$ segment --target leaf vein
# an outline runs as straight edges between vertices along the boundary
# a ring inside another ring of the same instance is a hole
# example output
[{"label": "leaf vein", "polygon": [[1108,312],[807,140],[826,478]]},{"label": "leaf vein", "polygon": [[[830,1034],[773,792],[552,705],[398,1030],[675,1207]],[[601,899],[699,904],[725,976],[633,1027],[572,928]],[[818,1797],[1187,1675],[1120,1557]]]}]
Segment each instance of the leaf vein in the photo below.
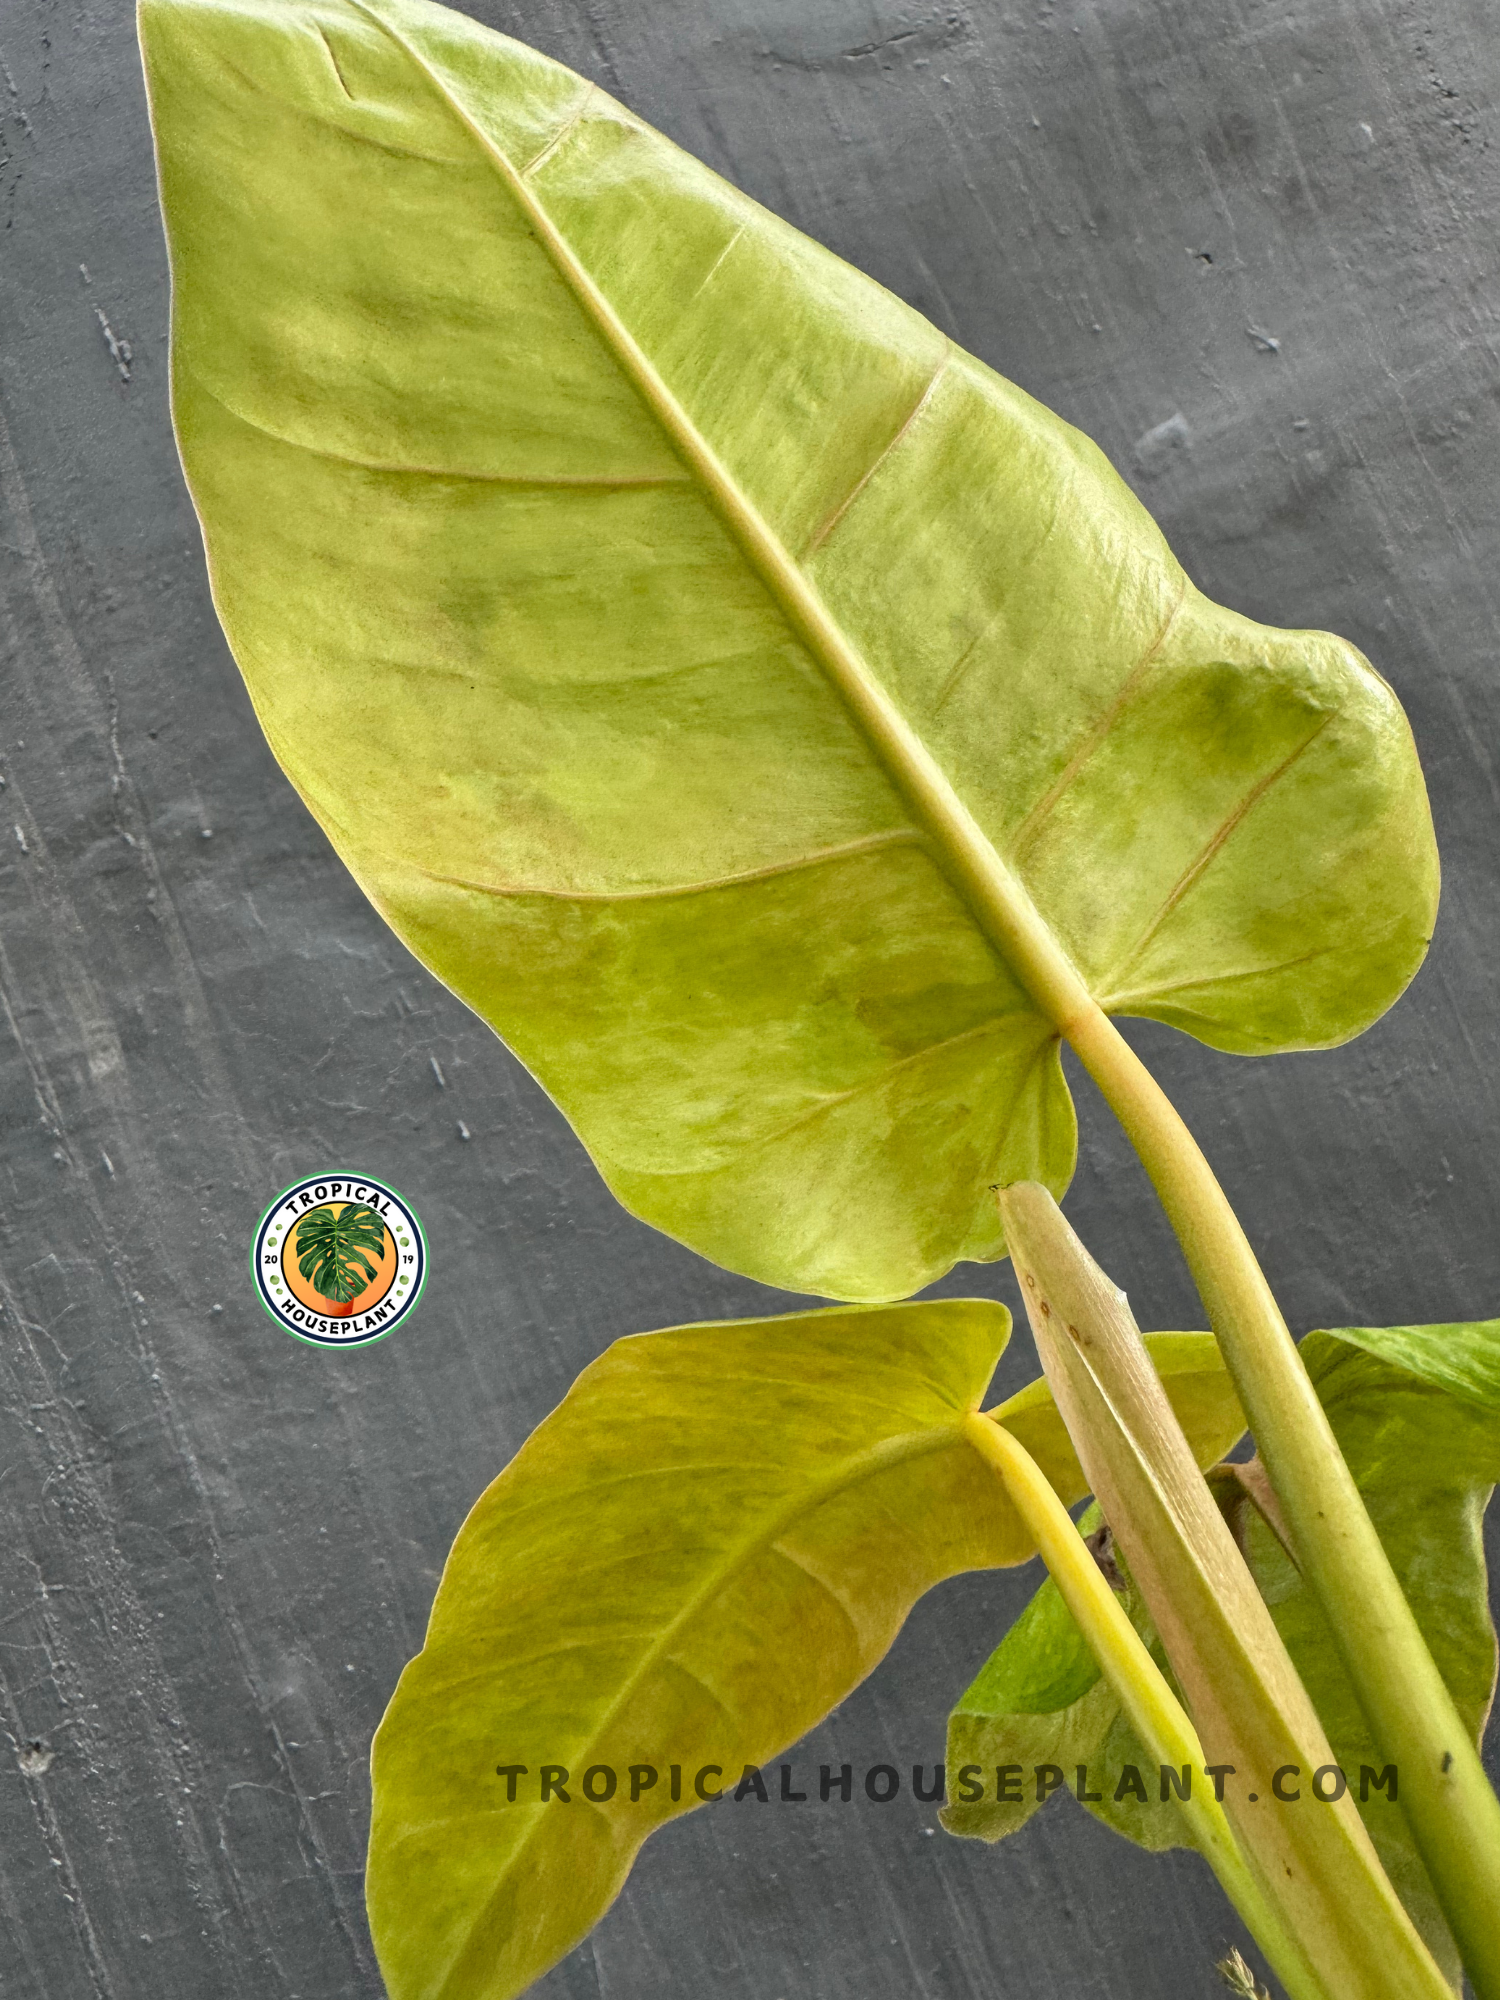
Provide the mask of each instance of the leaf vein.
[{"label": "leaf vein", "polygon": [[239,423],[293,450],[361,470],[386,474],[497,485],[520,489],[613,490],[693,484],[685,473],[574,474],[570,473],[514,474],[469,468],[419,465],[366,458],[348,451],[296,438],[235,407],[196,372],[179,363],[184,373],[192,373],[196,387]]},{"label": "leaf vein", "polygon": [[849,1629],[856,1659],[863,1657],[864,1645],[860,1626],[842,1596],[828,1581],[780,1540],[771,1545],[771,1552],[808,1578],[833,1604]]},{"label": "leaf vein", "polygon": [[1025,816],[1010,845],[1011,859],[1019,863],[1035,841],[1045,823],[1092,757],[1138,690],[1158,656],[1185,601],[1189,581],[1183,576],[1174,602],[1160,628],[1138,662],[1118,688],[1113,698],[1084,734],[1056,780]]},{"label": "leaf vein", "polygon": [[557,132],[524,167],[517,170],[524,180],[532,176],[572,133],[581,119],[595,91],[593,82],[587,82],[578,102],[568,118]]},{"label": "leaf vein", "polygon": [[944,351],[922,393],[895,433],[844,497],[830,512],[812,534],[802,552],[802,562],[808,561],[825,543],[883,464],[896,452],[913,428],[935,393],[948,365],[949,350],[946,342]]},{"label": "leaf vein", "polygon": [[1117,977],[1142,957],[1159,931],[1199,880],[1238,827],[1257,803],[1300,759],[1334,719],[1334,710],[1324,714],[1312,731],[1271,771],[1255,783],[1229,812],[1199,853],[1179,877],[1131,951],[1115,970]]},{"label": "leaf vein", "polygon": [[695,290],[689,303],[698,298],[711,282],[746,232],[748,225],[742,222],[728,240]]},{"label": "leaf vein", "polygon": [[1001,1015],[992,1017],[976,1026],[945,1038],[889,1063],[876,1075],[866,1079],[842,1092],[829,1095],[758,1144],[767,1144],[779,1140],[800,1127],[829,1113],[842,1105],[885,1086],[893,1076],[939,1053],[991,1033],[1011,1016]]},{"label": "leaf vein", "polygon": [[[1177,992],[1202,989],[1267,977],[1296,968],[1345,949],[1345,944],[1341,941],[1264,965],[1188,977],[1160,985],[1101,996],[1099,1004],[1106,1013],[1123,1011],[1136,1002],[1158,999]],[[1388,926],[1382,935],[1388,935],[1393,926]]]},{"label": "leaf vein", "polygon": [[673,1669],[702,1689],[731,1725],[737,1727],[740,1719],[732,1708],[703,1677],[677,1654],[664,1655],[663,1664]]},{"label": "leaf vein", "polygon": [[353,95],[349,90],[331,44],[321,25],[315,24],[315,31],[327,54],[329,62],[341,90],[346,98],[353,102]]},{"label": "leaf vein", "polygon": [[505,898],[542,897],[571,902],[627,903],[683,897],[788,875],[894,845],[926,845],[925,837],[917,828],[900,828],[869,835],[834,847],[745,870],[683,884],[655,885],[623,890],[586,890],[538,885],[488,882],[420,867],[418,871],[431,880],[478,893]]}]

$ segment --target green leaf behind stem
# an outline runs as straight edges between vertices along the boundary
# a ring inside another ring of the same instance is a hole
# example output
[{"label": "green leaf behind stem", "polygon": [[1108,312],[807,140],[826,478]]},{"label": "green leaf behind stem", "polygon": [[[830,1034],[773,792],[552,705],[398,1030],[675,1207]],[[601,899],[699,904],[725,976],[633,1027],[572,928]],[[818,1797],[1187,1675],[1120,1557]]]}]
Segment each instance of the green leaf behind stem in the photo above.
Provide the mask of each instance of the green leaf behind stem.
[{"label": "green leaf behind stem", "polygon": [[1400,992],[1426,949],[1438,878],[1424,789],[1405,720],[1389,689],[1341,639],[1267,629],[1205,600],[1099,450],[885,291],[779,221],[561,65],[423,0],[143,0],[142,29],[173,270],[173,410],[222,620],[275,753],[374,902],[426,964],[498,1029],[564,1108],[623,1203],[723,1264],[794,1289],[862,1299],[904,1296],[958,1260],[1003,1250],[989,1184],[1032,1178],[1060,1193],[1074,1162],[1074,1116],[1057,1058],[1058,986],[1243,1052],[1330,1044],[1358,1032]]},{"label": "green leaf behind stem", "polygon": [[[1049,1576],[959,1702],[949,1719],[947,1757],[950,1802],[939,1816],[953,1834],[996,1841],[1020,1830],[1045,1800],[1034,1778],[1038,1766],[1058,1765],[1068,1786],[1075,1785],[1079,1766],[1088,1772],[1088,1787],[1097,1791],[1106,1777],[1111,1793],[1120,1776],[1118,1767],[1106,1771],[1105,1744],[1122,1727],[1120,1704],[1054,1583]],[[1126,1610],[1162,1668],[1171,1678],[1144,1606],[1116,1552]],[[1125,1728],[1116,1757],[1156,1776],[1132,1732]],[[1175,1808],[1164,1808],[1163,1818],[1173,1825],[1166,1846],[1183,1843],[1181,1819]],[[1093,1534],[1103,1521],[1096,1504],[1080,1516],[1080,1530]],[[1016,1767],[1002,1794],[997,1772],[1007,1765]],[[976,1800],[967,1796],[976,1784],[983,1795]]]},{"label": "green leaf behind stem", "polygon": [[[1490,1612],[1482,1530],[1483,1514],[1500,1471],[1500,1321],[1480,1323],[1312,1333],[1302,1343],[1303,1355],[1370,1514],[1472,1742],[1480,1742],[1495,1688],[1497,1646]],[[1248,1507],[1244,1512],[1250,1564],[1346,1772],[1383,1767],[1321,1611],[1264,1519]],[[1450,1980],[1459,1984],[1459,1959],[1399,1805],[1373,1786],[1363,1811],[1387,1873]]]},{"label": "green leaf behind stem", "polygon": [[[1500,1322],[1311,1333],[1300,1349],[1343,1452],[1457,1707],[1476,1743],[1482,1734],[1496,1682],[1496,1639],[1490,1616],[1481,1531],[1484,1508],[1500,1469]],[[1053,1761],[1068,1770],[1087,1762],[1092,1787],[1105,1795],[1088,1809],[1143,1846],[1158,1849],[1182,1844],[1182,1822],[1174,1806],[1159,1801],[1154,1774],[1049,1579],[982,1669],[950,1718],[949,1764],[1024,1762]],[[1266,1519],[1242,1499],[1235,1520],[1254,1575],[1345,1772],[1357,1786],[1360,1768],[1383,1769],[1321,1613]],[[1456,1984],[1459,1960],[1397,1803],[1372,1783],[1361,1808],[1383,1865],[1435,1957]],[[1024,1824],[1038,1805],[1029,1783],[1022,1802],[950,1805],[942,1817],[952,1832],[998,1840]],[[1117,1552],[1131,1618],[1169,1672],[1147,1614]],[[1151,1797],[1114,1796],[1126,1765],[1145,1772]]]}]

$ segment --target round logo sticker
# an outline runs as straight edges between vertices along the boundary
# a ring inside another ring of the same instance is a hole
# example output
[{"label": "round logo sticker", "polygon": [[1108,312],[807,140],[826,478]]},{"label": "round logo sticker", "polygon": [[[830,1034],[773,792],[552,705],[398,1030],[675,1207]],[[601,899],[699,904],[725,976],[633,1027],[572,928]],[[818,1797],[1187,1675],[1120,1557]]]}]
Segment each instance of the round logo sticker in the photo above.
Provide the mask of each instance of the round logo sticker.
[{"label": "round logo sticker", "polygon": [[283,1190],[259,1223],[250,1257],[255,1288],[269,1315],[288,1333],[311,1344],[342,1347],[368,1343],[386,1336],[410,1314],[422,1291],[428,1262],[425,1237],[416,1214],[397,1192],[377,1180],[340,1173],[308,1177]]}]

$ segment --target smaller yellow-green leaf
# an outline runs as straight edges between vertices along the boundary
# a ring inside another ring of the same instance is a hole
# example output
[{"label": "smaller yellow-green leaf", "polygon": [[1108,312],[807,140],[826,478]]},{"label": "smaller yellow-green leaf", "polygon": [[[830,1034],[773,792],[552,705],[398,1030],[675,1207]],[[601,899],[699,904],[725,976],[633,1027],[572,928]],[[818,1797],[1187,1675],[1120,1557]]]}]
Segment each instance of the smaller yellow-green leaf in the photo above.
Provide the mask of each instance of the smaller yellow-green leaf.
[{"label": "smaller yellow-green leaf", "polygon": [[[872,1670],[920,1594],[954,1572],[1023,1561],[1035,1546],[990,1469],[963,1435],[1008,1336],[1011,1316],[993,1301],[937,1301],[675,1329],[620,1341],[589,1369],[474,1507],[450,1554],[422,1653],[408,1665],[376,1738],[367,1907],[391,2000],[502,2000],[520,1992],[585,1935],[616,1894],[644,1837],[722,1782],[728,1787],[802,1735]],[[567,1770],[568,1800],[539,1797],[543,1764]]]}]

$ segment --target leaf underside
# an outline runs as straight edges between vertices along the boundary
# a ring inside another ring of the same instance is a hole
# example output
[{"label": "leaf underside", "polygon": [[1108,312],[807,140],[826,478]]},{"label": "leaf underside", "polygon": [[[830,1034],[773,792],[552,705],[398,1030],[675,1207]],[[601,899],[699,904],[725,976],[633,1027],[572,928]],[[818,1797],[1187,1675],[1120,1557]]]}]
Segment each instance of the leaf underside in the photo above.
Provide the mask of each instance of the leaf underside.
[{"label": "leaf underside", "polygon": [[[1497,1654],[1482,1543],[1483,1512],[1500,1470],[1500,1322],[1311,1333],[1300,1349],[1336,1436],[1466,1728],[1480,1741],[1494,1692]],[[1122,1714],[1075,1624],[1048,1580],[957,1705],[949,1724],[949,1764],[1022,1762],[1055,1762],[1069,1773],[1083,1763],[1103,1800],[1087,1809],[1139,1844],[1154,1850],[1184,1844],[1183,1824],[1174,1804],[1160,1802],[1156,1771]],[[1346,1774],[1383,1768],[1325,1620],[1271,1528],[1250,1505],[1241,1506],[1238,1519],[1253,1574]],[[1397,1802],[1374,1786],[1360,1806],[1386,1871],[1445,1974],[1457,1985],[1459,1958]],[[950,1805],[941,1817],[952,1832],[994,1840],[1018,1830],[1038,1807],[1032,1789],[1017,1803],[995,1803],[993,1783],[984,1802]],[[1126,1609],[1170,1675],[1148,1615],[1118,1555],[1127,1586]],[[1121,1776],[1128,1765],[1145,1774],[1150,1798],[1141,1801]]]},{"label": "leaf underside", "polygon": [[1373,1020],[1406,984],[1426,947],[1438,881],[1424,789],[1404,717],[1386,686],[1342,640],[1267,629],[1209,603],[1189,583],[1149,518],[1094,446],[869,280],[752,203],[566,68],[418,0],[144,0],[142,26],[172,260],[174,413],[222,619],[272,747],[360,882],[410,947],[501,1033],[568,1113],[616,1194],[637,1213],[724,1264],[776,1284],[846,1298],[892,1298],[1004,1245],[987,1185],[1031,1177],[1060,1193],[1074,1161],[1074,1114],[1027,963],[954,859],[970,835],[996,897],[1035,911],[1107,1008],[1171,1021],[1220,1048],[1250,1052],[1339,1042]]}]

